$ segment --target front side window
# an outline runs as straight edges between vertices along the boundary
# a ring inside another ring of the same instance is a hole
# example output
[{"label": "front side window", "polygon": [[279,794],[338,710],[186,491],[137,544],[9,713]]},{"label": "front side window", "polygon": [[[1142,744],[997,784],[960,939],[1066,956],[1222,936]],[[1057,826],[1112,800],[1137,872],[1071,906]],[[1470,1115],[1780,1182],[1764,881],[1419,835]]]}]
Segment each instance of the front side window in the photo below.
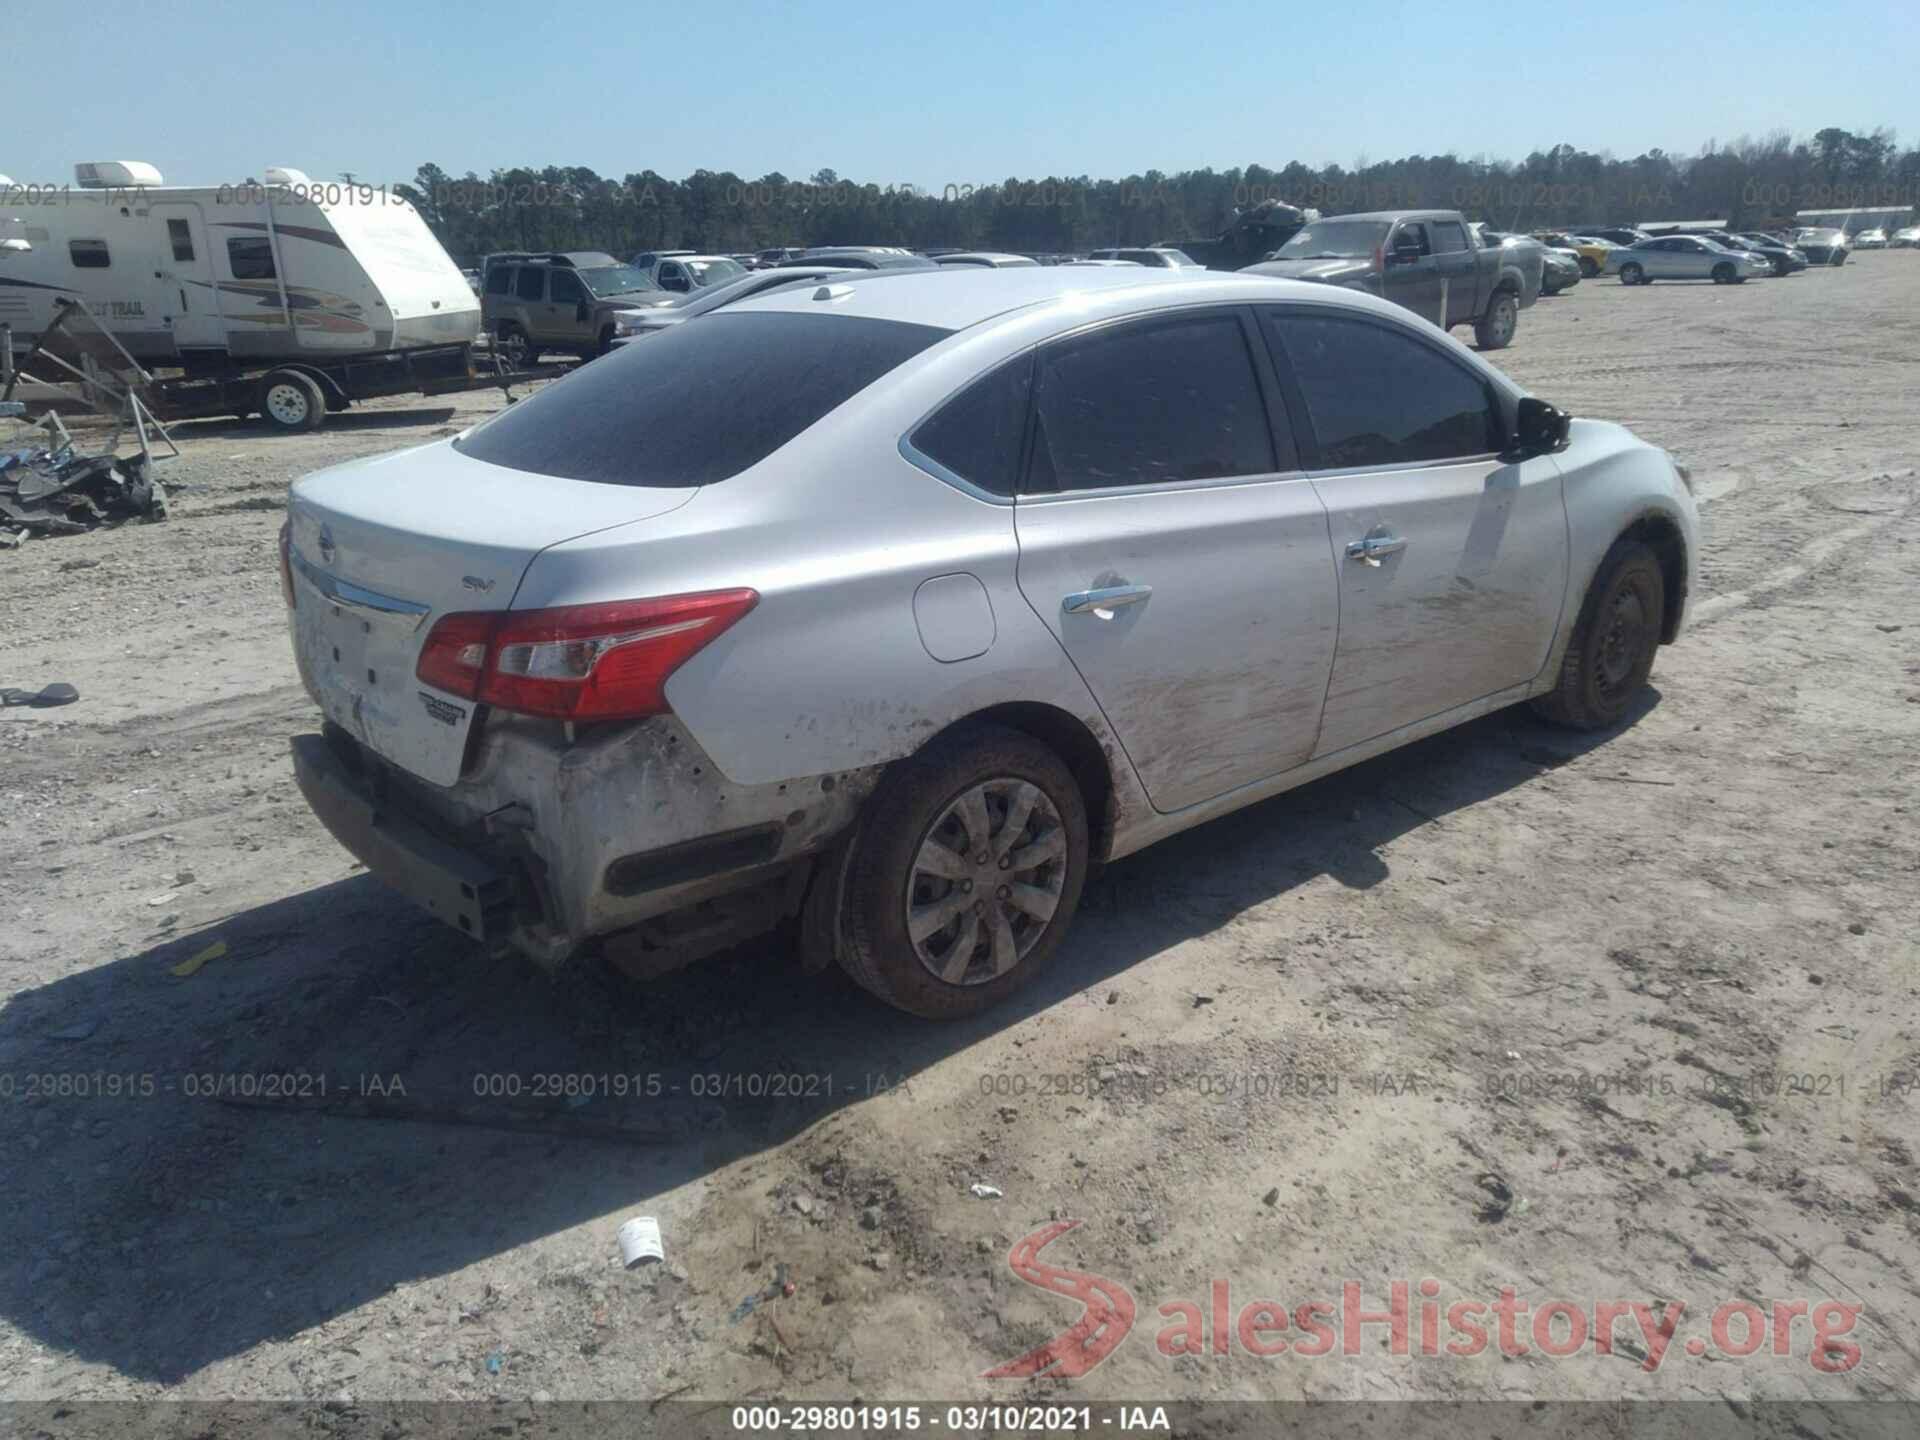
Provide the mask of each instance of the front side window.
[{"label": "front side window", "polygon": [[1414,336],[1383,323],[1318,312],[1265,307],[1261,321],[1286,358],[1304,396],[1318,454],[1316,469],[1335,469],[1439,462],[1487,454],[1501,448],[1502,428],[1488,382]]},{"label": "front side window", "polygon": [[547,272],[539,267],[525,266],[518,271],[515,287],[516,298],[523,301],[535,302],[543,300],[545,293],[545,283]]},{"label": "front side window", "polygon": [[74,239],[69,242],[70,259],[75,268],[109,268],[111,263],[107,243],[101,239]]},{"label": "front side window", "polygon": [[998,495],[1010,496],[1015,493],[1028,408],[1033,362],[1031,353],[1004,364],[967,387],[927,419],[910,435],[911,446],[968,483]]},{"label": "front side window", "polygon": [[578,276],[569,271],[552,271],[550,297],[554,303],[573,304],[583,302],[587,298],[585,289]]},{"label": "front side window", "polygon": [[1277,469],[1267,409],[1237,315],[1211,314],[1132,325],[1049,347],[1039,360],[1032,489],[1070,491],[1273,473]]},{"label": "front side window", "polygon": [[237,280],[260,280],[276,278],[277,274],[270,240],[264,237],[232,237],[226,241],[232,277]]},{"label": "front side window", "polygon": [[626,346],[514,405],[453,443],[458,452],[505,468],[568,479],[653,488],[690,488],[725,480],[760,462],[876,380],[952,332],[938,327],[842,315],[723,309],[695,323],[671,327],[642,344]]}]

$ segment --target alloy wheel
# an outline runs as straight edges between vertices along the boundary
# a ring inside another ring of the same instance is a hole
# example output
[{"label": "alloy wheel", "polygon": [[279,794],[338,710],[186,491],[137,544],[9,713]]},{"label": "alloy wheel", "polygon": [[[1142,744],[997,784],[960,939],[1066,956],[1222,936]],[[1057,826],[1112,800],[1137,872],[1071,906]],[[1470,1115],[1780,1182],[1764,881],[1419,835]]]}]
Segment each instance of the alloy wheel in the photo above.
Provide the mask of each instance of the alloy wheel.
[{"label": "alloy wheel", "polygon": [[997,777],[974,784],[950,801],[923,837],[909,875],[905,894],[906,930],[921,964],[937,978],[951,985],[982,985],[1010,971],[1041,941],[1059,906],[1066,877],[1067,835],[1055,805],[1038,785],[1015,777]]}]

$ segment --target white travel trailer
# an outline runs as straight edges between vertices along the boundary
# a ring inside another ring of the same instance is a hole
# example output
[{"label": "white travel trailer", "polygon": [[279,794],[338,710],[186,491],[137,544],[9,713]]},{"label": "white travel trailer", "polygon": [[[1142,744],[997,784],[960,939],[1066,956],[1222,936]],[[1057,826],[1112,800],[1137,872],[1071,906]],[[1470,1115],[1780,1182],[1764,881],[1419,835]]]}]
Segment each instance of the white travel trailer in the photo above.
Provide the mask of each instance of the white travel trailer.
[{"label": "white travel trailer", "polygon": [[471,287],[411,204],[381,186],[312,181],[298,171],[269,169],[265,181],[207,187],[166,187],[154,167],[137,162],[78,164],[72,186],[0,182],[0,324],[11,326],[15,352],[27,352],[67,303],[78,302],[143,366],[182,368],[190,376],[227,378],[214,408],[272,410],[264,391],[232,389],[240,372],[281,365],[310,376],[329,410],[371,393],[393,393],[397,378],[465,375],[481,312]]}]

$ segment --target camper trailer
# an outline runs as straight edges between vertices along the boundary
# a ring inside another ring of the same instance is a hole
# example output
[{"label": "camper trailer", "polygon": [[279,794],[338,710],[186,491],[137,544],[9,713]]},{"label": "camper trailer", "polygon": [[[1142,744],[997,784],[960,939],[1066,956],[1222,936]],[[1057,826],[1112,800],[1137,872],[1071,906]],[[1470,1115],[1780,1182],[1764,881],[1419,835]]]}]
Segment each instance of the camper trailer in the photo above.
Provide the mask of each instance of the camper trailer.
[{"label": "camper trailer", "polygon": [[382,187],[312,181],[296,170],[269,169],[263,181],[211,187],[167,187],[153,166],[133,161],[78,164],[73,186],[0,185],[0,236],[11,242],[0,249],[0,324],[10,325],[16,352],[29,350],[68,302],[78,302],[143,366],[221,382],[210,401],[182,387],[174,398],[228,410],[259,409],[283,425],[261,386],[244,382],[248,372],[279,367],[310,378],[328,410],[423,375],[466,375],[481,313],[470,286],[410,203]]}]

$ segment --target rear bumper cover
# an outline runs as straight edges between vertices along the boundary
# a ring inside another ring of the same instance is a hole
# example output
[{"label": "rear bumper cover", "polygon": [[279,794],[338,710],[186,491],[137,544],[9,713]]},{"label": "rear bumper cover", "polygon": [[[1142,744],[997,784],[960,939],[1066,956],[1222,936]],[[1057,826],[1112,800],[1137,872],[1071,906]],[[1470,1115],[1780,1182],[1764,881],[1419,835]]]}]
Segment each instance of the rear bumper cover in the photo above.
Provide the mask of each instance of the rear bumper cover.
[{"label": "rear bumper cover", "polygon": [[700,907],[708,914],[804,865],[848,827],[880,777],[878,768],[755,786],[729,783],[674,715],[568,736],[563,726],[495,713],[487,719],[459,782],[446,788],[412,777],[339,729],[293,739],[294,766],[303,796],[331,833],[376,875],[423,908],[492,949],[514,948],[545,964],[556,964],[587,941]]}]

